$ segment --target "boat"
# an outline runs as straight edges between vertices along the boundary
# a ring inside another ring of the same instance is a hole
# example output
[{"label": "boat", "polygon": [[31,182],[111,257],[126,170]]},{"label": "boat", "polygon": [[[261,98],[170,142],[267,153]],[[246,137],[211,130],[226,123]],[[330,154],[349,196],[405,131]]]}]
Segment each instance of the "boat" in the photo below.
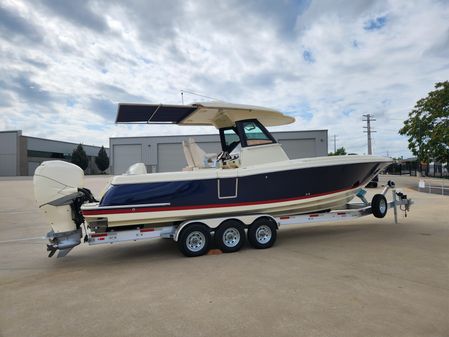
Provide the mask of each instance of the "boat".
[{"label": "boat", "polygon": [[182,143],[188,166],[180,172],[147,173],[144,164],[136,163],[124,174],[112,178],[98,202],[82,184],[83,172],[76,166],[60,161],[43,163],[36,171],[34,178],[36,196],[40,206],[45,208],[52,221],[53,234],[63,236],[79,228],[84,221],[93,232],[103,232],[133,227],[158,227],[197,218],[227,217],[250,214],[267,214],[275,216],[284,216],[327,211],[344,207],[371,179],[392,162],[390,158],[370,155],[333,156],[296,159],[289,159],[282,146],[266,128],[294,123],[295,119],[276,110],[262,107],[218,102],[203,102],[188,105],[138,104],[119,104],[115,123],[169,124],[184,125],[213,125],[219,132],[222,150],[219,154],[207,154],[191,139]]}]

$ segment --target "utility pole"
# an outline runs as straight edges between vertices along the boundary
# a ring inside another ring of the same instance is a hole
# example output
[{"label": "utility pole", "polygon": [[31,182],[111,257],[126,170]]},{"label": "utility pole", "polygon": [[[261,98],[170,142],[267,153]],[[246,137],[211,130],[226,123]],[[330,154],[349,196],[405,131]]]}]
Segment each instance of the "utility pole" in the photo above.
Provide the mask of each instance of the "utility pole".
[{"label": "utility pole", "polygon": [[362,116],[366,119],[364,119],[362,120],[367,122],[367,126],[364,126],[364,128],[368,129],[365,131],[364,129],[364,133],[367,133],[368,151],[368,155],[372,155],[372,140],[371,133],[377,132],[373,130],[372,131],[371,122],[373,121],[377,121],[373,118],[374,116],[370,114],[366,114]]},{"label": "utility pole", "polygon": [[334,140],[334,154],[336,151],[336,141],[337,135],[334,134],[333,136]]}]

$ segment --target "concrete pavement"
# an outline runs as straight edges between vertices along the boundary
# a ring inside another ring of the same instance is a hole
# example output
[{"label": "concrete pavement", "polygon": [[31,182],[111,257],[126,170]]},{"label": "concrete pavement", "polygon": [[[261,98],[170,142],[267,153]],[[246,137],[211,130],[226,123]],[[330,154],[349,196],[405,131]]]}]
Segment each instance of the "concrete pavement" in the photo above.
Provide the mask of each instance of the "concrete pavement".
[{"label": "concrete pavement", "polygon": [[[304,228],[294,225],[280,229],[276,245],[269,250],[255,250],[246,246],[237,253],[188,258],[182,257],[174,243],[168,240],[158,240],[99,246],[80,245],[63,259],[46,258],[45,241],[38,239],[48,231],[48,226],[33,201],[31,180],[4,180],[0,185],[0,336],[121,336],[346,336],[449,336],[449,197],[421,193],[408,189],[404,189],[415,201],[410,215],[394,225],[391,211],[384,220],[369,217],[341,223],[320,225]],[[86,185],[98,193],[105,182],[105,178],[88,177]]]}]

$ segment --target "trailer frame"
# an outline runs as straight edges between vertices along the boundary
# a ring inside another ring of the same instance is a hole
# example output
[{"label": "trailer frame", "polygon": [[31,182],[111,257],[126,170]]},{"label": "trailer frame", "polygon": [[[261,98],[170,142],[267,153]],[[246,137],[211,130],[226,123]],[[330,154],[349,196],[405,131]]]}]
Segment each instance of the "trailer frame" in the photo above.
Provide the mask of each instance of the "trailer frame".
[{"label": "trailer frame", "polygon": [[[93,245],[131,241],[138,241],[156,238],[162,238],[171,239],[179,243],[181,233],[190,226],[201,224],[207,228],[209,233],[217,231],[220,226],[227,221],[236,221],[240,223],[243,228],[249,231],[250,227],[259,219],[265,219],[275,224],[275,231],[282,226],[295,224],[296,225],[304,224],[311,225],[324,222],[333,222],[350,220],[366,216],[373,214],[373,210],[381,217],[385,216],[387,210],[392,208],[394,211],[394,220],[397,225],[398,221],[398,209],[404,212],[406,218],[413,201],[403,194],[396,191],[394,182],[389,181],[381,193],[376,195],[380,195],[381,205],[374,205],[365,198],[366,190],[360,189],[356,196],[362,201],[347,203],[345,209],[306,214],[275,216],[268,214],[255,214],[208,218],[189,220],[179,223],[181,224],[156,227],[139,227],[129,230],[112,230],[98,233],[85,228],[85,240],[89,245]],[[385,196],[390,189],[392,193],[392,200],[387,203]],[[266,248],[264,246],[255,248]],[[381,209],[373,209],[377,207]]]}]

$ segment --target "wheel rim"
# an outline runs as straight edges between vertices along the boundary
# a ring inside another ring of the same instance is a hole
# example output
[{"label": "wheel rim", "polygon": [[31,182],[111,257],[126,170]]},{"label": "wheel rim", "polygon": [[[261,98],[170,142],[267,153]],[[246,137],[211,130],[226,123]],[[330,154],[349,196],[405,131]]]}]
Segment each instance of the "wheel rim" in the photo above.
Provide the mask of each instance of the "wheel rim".
[{"label": "wheel rim", "polygon": [[379,206],[379,210],[383,215],[386,211],[387,206],[385,201],[383,198],[381,201],[380,199]]},{"label": "wheel rim", "polygon": [[231,228],[227,228],[224,232],[222,238],[224,245],[230,248],[237,246],[240,241],[240,233],[237,228],[232,227]]},{"label": "wheel rim", "polygon": [[266,225],[262,225],[257,228],[255,237],[256,237],[257,242],[258,242],[261,244],[265,244],[270,241],[272,236],[272,232],[270,227]]},{"label": "wheel rim", "polygon": [[188,235],[186,240],[187,246],[188,249],[193,252],[197,252],[204,248],[206,241],[205,235],[202,232],[198,231],[194,231]]}]

